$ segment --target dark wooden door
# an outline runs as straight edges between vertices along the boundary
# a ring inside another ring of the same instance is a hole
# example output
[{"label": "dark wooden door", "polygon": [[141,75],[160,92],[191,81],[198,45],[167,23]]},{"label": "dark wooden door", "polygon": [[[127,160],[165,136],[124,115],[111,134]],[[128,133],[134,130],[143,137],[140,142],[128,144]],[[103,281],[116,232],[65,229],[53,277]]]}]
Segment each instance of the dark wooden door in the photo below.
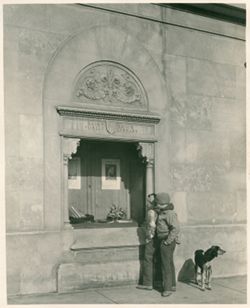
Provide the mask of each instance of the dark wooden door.
[{"label": "dark wooden door", "polygon": [[[87,160],[87,164],[89,167],[88,180],[90,184],[87,193],[89,197],[89,208],[96,219],[104,219],[112,206],[120,207],[126,211],[129,218],[130,216],[129,191],[129,175],[128,164],[126,154],[126,148],[124,144],[99,142],[89,143],[89,156]],[[115,167],[120,169],[120,172],[115,174],[114,181],[117,181],[120,175],[120,183],[119,188],[113,189],[112,188],[108,189],[104,188],[103,181],[103,177],[105,177],[105,167],[108,161],[116,163]]]}]

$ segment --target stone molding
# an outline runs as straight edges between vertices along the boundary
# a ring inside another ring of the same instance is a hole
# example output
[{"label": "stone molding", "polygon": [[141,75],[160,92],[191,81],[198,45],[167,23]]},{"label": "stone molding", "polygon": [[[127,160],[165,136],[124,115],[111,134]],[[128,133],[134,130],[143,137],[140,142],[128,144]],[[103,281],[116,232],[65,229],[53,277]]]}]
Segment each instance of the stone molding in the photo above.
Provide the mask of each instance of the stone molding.
[{"label": "stone molding", "polygon": [[104,111],[85,109],[77,107],[59,106],[56,107],[58,113],[62,116],[81,117],[92,118],[101,119],[120,120],[132,122],[140,122],[145,123],[158,124],[160,120],[160,118],[158,115],[154,114],[146,113],[148,114],[136,113],[127,113],[111,111]]},{"label": "stone molding", "polygon": [[141,142],[157,142],[157,124],[160,120],[159,116],[154,114],[126,113],[121,113],[113,111],[101,111],[76,107],[60,106],[56,106],[57,111],[60,115],[60,125],[59,134],[64,137],[83,138],[91,138],[121,140]]}]

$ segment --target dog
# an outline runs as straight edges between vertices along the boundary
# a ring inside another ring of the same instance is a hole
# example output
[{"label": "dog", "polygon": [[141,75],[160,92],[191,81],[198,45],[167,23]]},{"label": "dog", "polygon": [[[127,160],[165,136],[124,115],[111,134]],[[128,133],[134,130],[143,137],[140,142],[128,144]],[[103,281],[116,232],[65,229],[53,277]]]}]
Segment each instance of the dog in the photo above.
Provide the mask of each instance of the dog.
[{"label": "dog", "polygon": [[222,249],[218,246],[212,246],[212,247],[205,251],[201,250],[196,250],[194,259],[195,261],[195,281],[197,285],[198,283],[198,268],[200,268],[201,272],[201,290],[205,292],[205,283],[207,283],[207,289],[209,290],[213,289],[211,287],[211,280],[212,270],[211,263],[210,263],[213,259],[219,255],[223,255],[226,251]]}]

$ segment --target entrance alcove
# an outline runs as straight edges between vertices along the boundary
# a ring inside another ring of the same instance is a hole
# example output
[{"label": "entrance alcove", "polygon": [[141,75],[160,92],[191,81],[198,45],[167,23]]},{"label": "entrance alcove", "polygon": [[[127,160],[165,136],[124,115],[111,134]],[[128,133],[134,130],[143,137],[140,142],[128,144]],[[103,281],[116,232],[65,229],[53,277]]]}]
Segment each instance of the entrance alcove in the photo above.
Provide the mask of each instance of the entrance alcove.
[{"label": "entrance alcove", "polygon": [[[159,68],[148,50],[134,37],[118,27],[114,28],[103,25],[90,28],[70,36],[55,53],[49,64],[44,83],[44,136],[45,186],[44,221],[46,230],[59,230],[62,235],[63,249],[62,257],[58,270],[58,291],[63,292],[96,284],[96,277],[101,275],[103,281],[117,284],[121,281],[133,280],[137,277],[142,242],[140,225],[145,215],[145,199],[147,194],[154,192],[155,186],[155,155],[160,117],[157,112],[165,102],[166,92]],[[127,218],[133,220],[135,224],[121,224],[115,228],[105,227],[73,228],[70,219],[70,210],[72,206],[85,214],[93,215],[96,220],[102,220],[113,203],[126,210]],[[122,179],[119,183],[115,178],[113,182],[103,181],[103,173],[109,165],[116,167],[116,175]],[[117,49],[110,49],[109,41],[114,43]],[[115,189],[106,188],[111,182]],[[106,38],[100,42],[98,38],[100,35]],[[121,261],[124,269],[121,273],[120,265]],[[128,260],[124,266],[124,255]],[[119,278],[117,274],[118,267],[120,272]],[[71,280],[73,276],[76,286]],[[134,55],[139,56],[140,62]],[[75,170],[71,170],[72,163]],[[80,170],[78,166],[80,160]]]},{"label": "entrance alcove", "polygon": [[[146,164],[140,154],[138,143],[132,142],[115,142],[109,141],[87,140],[82,139],[80,142],[76,152],[69,161],[68,196],[69,209],[70,213],[73,217],[71,222],[74,228],[95,227],[106,227],[108,222],[110,226],[119,226],[119,223],[111,225],[114,220],[107,221],[106,219],[111,207],[115,207],[123,216],[120,221],[127,226],[134,226],[143,223],[145,215],[145,180]],[[80,217],[77,224],[77,214],[83,214],[82,222],[86,217],[86,221],[81,223]],[[94,219],[87,220],[90,214]]]},{"label": "entrance alcove", "polygon": [[[158,137],[157,128],[160,118],[155,112],[165,102],[166,92],[159,68],[149,51],[131,34],[116,26],[116,30],[110,24],[90,27],[71,35],[62,44],[54,54],[48,66],[44,80],[43,99],[44,125],[44,158],[45,162],[44,205],[44,225],[47,230],[65,230],[69,224],[68,192],[66,191],[68,175],[68,161],[77,148],[77,142],[81,140],[92,140],[133,143],[140,143],[148,168],[145,166],[146,174],[155,173],[154,150]],[[145,185],[145,193],[150,192],[154,189],[154,179],[149,176],[150,180]],[[115,49],[110,49],[110,41],[114,43]],[[139,63],[134,56],[136,53],[140,59]],[[101,41],[97,38],[101,36],[106,38]],[[102,84],[101,88],[96,86]]]}]

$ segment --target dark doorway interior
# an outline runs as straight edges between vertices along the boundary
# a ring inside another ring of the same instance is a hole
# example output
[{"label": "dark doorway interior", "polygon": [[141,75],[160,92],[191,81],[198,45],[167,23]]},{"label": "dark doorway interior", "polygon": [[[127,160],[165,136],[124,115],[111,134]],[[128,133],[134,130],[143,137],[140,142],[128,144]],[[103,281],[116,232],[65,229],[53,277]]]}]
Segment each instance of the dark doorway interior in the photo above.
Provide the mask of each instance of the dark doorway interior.
[{"label": "dark doorway interior", "polygon": [[106,219],[111,207],[121,208],[126,214],[126,219],[141,224],[145,216],[145,165],[139,157],[136,143],[82,140],[77,152],[69,162],[69,208],[73,208],[83,214],[89,214],[94,216],[95,222],[102,222]]}]

